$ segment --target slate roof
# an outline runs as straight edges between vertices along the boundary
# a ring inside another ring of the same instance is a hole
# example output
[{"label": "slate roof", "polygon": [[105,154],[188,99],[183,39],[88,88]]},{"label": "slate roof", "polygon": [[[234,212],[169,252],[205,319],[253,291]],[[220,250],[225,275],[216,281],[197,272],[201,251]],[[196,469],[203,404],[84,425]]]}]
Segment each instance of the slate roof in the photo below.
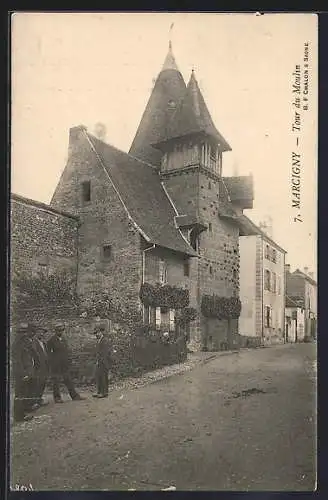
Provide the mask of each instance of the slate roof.
[{"label": "slate roof", "polygon": [[298,276],[299,276],[305,279],[311,283],[313,285],[317,286],[317,282],[312,278],[308,275],[302,271],[298,269],[297,269],[292,273],[290,273],[289,277]]},{"label": "slate roof", "polygon": [[129,154],[155,166],[160,166],[162,155],[160,151],[152,146],[152,144],[161,141],[164,137],[168,124],[180,101],[184,95],[187,88],[182,75],[178,69],[170,46],[162,69],[157,78],[130,149]]},{"label": "slate roof", "polygon": [[253,189],[253,179],[251,175],[249,176],[243,176],[223,177],[223,180],[226,186],[230,196],[232,202],[235,201],[241,201],[246,200],[253,201],[254,196]]},{"label": "slate roof", "polygon": [[161,184],[158,172],[152,166],[133,157],[98,139],[90,134],[87,134],[96,151],[134,221],[146,235],[151,243],[192,256],[197,256],[197,254],[184,238],[175,225],[175,219],[176,213]]},{"label": "slate roof", "polygon": [[219,143],[222,151],[228,151],[232,149],[227,142],[217,129],[214,124],[195,77],[194,72],[192,72],[187,88],[183,97],[171,119],[166,131],[165,138],[158,142],[157,147],[161,147],[162,143],[172,139],[194,134],[203,134],[211,136]]}]

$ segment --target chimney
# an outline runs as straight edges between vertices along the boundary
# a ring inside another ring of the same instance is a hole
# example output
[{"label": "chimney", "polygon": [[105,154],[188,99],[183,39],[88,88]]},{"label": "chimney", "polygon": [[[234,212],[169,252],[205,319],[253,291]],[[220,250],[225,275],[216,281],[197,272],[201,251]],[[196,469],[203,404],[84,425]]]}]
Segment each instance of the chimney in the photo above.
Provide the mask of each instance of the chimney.
[{"label": "chimney", "polygon": [[94,130],[94,134],[99,140],[104,141],[105,141],[106,137],[106,128],[104,124],[99,122],[95,124]]},{"label": "chimney", "polygon": [[285,264],[285,271],[286,273],[290,273],[290,264]]},{"label": "chimney", "polygon": [[304,273],[307,274],[308,274],[308,267],[304,267]]},{"label": "chimney", "polygon": [[87,130],[87,129],[88,128],[83,125],[78,125],[80,126],[75,126],[70,128],[69,131],[69,138],[68,153],[68,157],[70,157],[73,152],[79,148],[79,141],[83,138],[83,134],[88,131]]}]

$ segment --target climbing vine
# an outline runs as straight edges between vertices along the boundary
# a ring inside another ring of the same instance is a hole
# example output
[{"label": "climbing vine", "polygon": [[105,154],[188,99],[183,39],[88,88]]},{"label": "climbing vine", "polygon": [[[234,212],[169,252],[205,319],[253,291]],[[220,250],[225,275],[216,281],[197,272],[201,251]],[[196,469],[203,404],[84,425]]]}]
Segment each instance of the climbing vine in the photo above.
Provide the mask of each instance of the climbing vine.
[{"label": "climbing vine", "polygon": [[154,285],[147,283],[143,283],[140,289],[140,298],[143,304],[147,306],[168,308],[175,309],[181,309],[189,306],[189,291],[185,289],[174,286],[168,285],[160,286],[162,285]]},{"label": "climbing vine", "polygon": [[214,295],[205,295],[202,297],[201,308],[202,314],[206,317],[221,319],[235,319],[239,318],[241,310],[241,300],[237,297],[222,297]]},{"label": "climbing vine", "polygon": [[48,275],[41,274],[33,276],[26,273],[14,273],[11,279],[12,297],[12,301],[22,308],[42,305],[46,304],[49,307],[65,303],[69,303],[75,305],[77,300],[75,290],[75,282],[73,276],[65,270],[59,273]]}]

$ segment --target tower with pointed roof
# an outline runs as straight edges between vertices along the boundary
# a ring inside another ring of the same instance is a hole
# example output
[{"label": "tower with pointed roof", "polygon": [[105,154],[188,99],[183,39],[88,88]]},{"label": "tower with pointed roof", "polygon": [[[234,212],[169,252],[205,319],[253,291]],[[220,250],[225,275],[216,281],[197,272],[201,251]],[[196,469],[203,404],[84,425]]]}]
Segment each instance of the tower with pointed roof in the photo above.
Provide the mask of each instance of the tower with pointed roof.
[{"label": "tower with pointed roof", "polygon": [[188,85],[184,84],[183,79],[175,61],[170,44],[166,59],[146,108],[130,151],[134,156],[148,154],[147,160],[158,167],[161,181],[177,212],[176,223],[200,257],[193,260],[190,270],[191,276],[190,296],[192,305],[198,309],[199,316],[192,333],[195,343],[209,349],[220,349],[220,343],[228,341],[238,330],[237,321],[229,322],[210,320],[202,316],[201,307],[204,296],[239,297],[239,237],[240,233],[239,218],[244,208],[251,208],[253,199],[252,180],[244,177],[227,178],[223,177],[222,164],[223,154],[232,148],[214,124],[193,70]]},{"label": "tower with pointed roof", "polygon": [[160,165],[162,155],[160,151],[151,145],[158,142],[165,138],[166,129],[177,106],[185,93],[186,87],[183,77],[178,68],[172,50],[172,45],[170,41],[168,52],[160,72],[155,82],[155,84],[129,151],[129,154],[149,163],[156,166]]}]

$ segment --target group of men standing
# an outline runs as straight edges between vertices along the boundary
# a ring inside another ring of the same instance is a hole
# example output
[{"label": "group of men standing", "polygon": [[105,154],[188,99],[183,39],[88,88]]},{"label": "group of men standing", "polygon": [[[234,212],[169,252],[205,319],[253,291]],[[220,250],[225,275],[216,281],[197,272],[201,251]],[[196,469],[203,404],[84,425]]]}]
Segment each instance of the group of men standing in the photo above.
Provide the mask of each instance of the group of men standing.
[{"label": "group of men standing", "polygon": [[[42,399],[49,376],[52,384],[54,403],[63,403],[60,391],[60,383],[63,382],[67,389],[72,400],[79,401],[85,399],[77,392],[71,376],[71,369],[72,363],[68,344],[64,335],[65,329],[64,323],[57,323],[54,328],[54,333],[46,343],[43,335],[48,331],[32,324],[24,323],[16,331],[16,337],[12,346],[12,355],[14,386],[15,392],[13,417],[16,422],[33,419],[31,412],[48,403]],[[106,326],[100,323],[94,330],[97,340],[95,353],[96,357],[96,377],[97,393],[92,396],[98,398],[108,397],[108,377],[111,364],[111,347]]]}]

